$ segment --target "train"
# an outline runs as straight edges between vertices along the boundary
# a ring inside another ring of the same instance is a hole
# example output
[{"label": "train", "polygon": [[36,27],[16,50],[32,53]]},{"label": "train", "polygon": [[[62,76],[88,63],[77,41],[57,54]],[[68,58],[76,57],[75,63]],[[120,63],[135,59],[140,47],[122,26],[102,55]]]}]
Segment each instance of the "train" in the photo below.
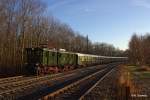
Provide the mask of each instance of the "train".
[{"label": "train", "polygon": [[53,50],[46,48],[25,48],[25,68],[27,73],[36,75],[47,74],[51,74],[55,73],[64,72],[69,70],[73,70],[78,68],[90,66],[104,64],[115,62],[122,62],[127,61],[128,58],[126,57],[113,57],[103,56],[87,54],[78,53],[62,51]]}]

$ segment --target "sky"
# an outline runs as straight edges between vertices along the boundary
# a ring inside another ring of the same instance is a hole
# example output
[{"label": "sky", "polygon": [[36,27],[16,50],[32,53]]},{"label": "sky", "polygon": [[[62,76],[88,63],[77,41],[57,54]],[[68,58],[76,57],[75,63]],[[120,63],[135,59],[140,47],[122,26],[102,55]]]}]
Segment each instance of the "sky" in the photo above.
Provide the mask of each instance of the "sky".
[{"label": "sky", "polygon": [[88,35],[89,39],[93,42],[105,42],[111,44],[115,45],[114,46],[124,50],[128,48],[128,43],[131,37],[135,32],[140,35],[142,35],[148,32],[150,32],[150,0],[43,0],[47,5],[47,13],[54,16],[62,22],[63,22],[69,25],[74,30],[85,36]]}]

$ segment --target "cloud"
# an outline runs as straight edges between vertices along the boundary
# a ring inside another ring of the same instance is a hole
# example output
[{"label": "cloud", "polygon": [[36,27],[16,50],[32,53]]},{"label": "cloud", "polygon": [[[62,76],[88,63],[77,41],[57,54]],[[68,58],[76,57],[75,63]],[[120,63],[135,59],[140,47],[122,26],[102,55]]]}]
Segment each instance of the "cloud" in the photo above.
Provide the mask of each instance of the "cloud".
[{"label": "cloud", "polygon": [[96,10],[93,8],[84,8],[83,11],[87,13],[94,12]]},{"label": "cloud", "polygon": [[100,8],[98,8],[96,4],[95,6],[95,2],[90,1],[92,0],[48,0],[50,1],[45,0],[45,1],[48,5],[48,11],[50,11],[52,13],[57,13],[59,10],[59,12],[61,11],[65,14],[73,15],[76,16],[77,14],[81,16],[82,14],[82,16],[88,14],[93,14]]},{"label": "cloud", "polygon": [[73,2],[77,0],[57,0],[57,1],[49,6],[50,9],[54,9],[58,7],[59,7],[73,3]]},{"label": "cloud", "polygon": [[150,8],[150,1],[148,0],[132,0],[134,5],[137,6],[146,8]]}]

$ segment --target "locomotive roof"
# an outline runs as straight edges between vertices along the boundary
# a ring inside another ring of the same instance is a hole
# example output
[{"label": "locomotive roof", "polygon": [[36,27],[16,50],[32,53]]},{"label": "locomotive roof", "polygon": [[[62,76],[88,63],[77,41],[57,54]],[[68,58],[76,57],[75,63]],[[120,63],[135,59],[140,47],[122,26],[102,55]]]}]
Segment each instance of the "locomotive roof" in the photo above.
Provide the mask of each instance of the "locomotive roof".
[{"label": "locomotive roof", "polygon": [[77,54],[73,52],[60,51],[47,49],[48,48],[44,48],[43,50],[52,51],[50,52],[55,52],[66,53],[73,54]]}]

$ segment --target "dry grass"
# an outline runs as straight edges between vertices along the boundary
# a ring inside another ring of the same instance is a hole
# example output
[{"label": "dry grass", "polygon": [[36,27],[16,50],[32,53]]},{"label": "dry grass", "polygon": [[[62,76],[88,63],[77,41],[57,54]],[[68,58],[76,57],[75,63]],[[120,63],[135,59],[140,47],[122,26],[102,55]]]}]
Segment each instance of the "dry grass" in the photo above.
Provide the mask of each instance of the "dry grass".
[{"label": "dry grass", "polygon": [[125,87],[129,87],[129,91],[127,92],[130,92],[130,99],[137,100],[149,100],[148,97],[150,96],[149,92],[150,94],[150,90],[148,89],[150,86],[150,71],[145,67],[128,66],[127,66],[122,66],[121,70],[121,74],[119,79],[119,83],[124,87],[121,88]]}]

